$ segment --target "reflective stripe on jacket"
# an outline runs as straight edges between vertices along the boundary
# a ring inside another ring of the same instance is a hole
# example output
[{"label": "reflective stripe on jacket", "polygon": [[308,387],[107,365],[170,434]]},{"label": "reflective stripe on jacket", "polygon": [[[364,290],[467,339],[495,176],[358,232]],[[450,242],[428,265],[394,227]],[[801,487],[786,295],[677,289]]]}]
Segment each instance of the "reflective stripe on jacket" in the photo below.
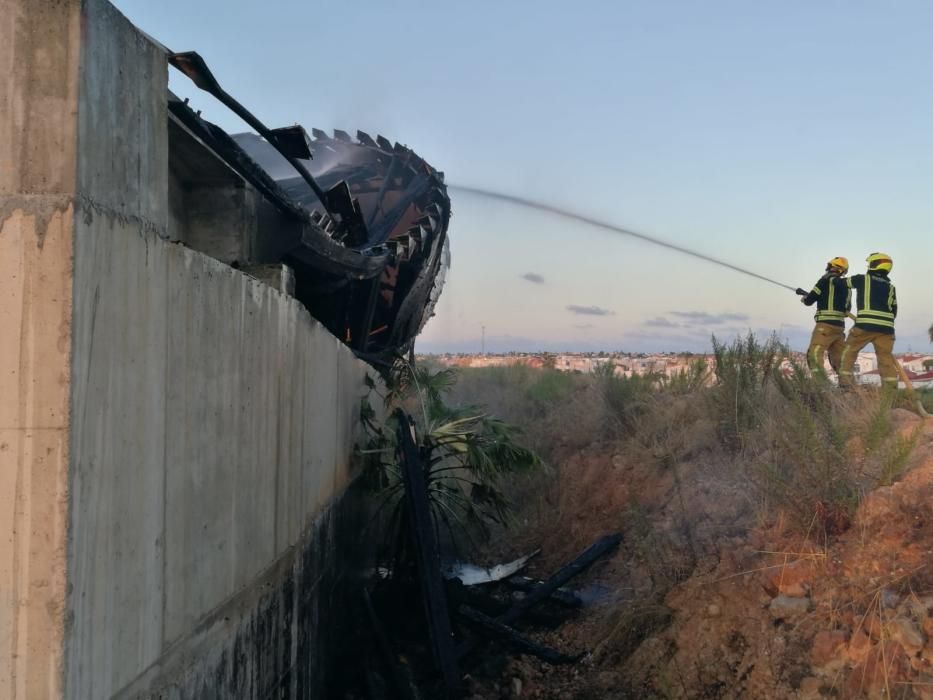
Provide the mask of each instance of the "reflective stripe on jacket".
[{"label": "reflective stripe on jacket", "polygon": [[856,326],[868,331],[894,334],[894,323],[897,313],[897,304],[895,287],[888,277],[886,272],[876,271],[870,271],[866,274],[853,275],[848,281],[850,288],[856,292],[857,306],[857,317]]},{"label": "reflective stripe on jacket", "polygon": [[820,278],[807,296],[803,298],[803,303],[808,306],[816,303],[816,312],[814,317],[816,321],[843,327],[847,312],[851,309],[851,292],[845,278],[827,274]]}]

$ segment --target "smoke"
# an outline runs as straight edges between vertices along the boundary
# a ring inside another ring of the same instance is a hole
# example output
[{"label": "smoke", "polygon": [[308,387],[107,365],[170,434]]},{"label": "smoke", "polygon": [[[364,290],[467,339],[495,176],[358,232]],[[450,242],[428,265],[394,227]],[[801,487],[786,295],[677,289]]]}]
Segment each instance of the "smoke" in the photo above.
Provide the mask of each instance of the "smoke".
[{"label": "smoke", "polygon": [[448,189],[452,190],[507,202],[516,205],[534,209],[587,224],[599,228],[638,239],[682,253],[789,290],[794,291],[794,287],[699,252],[656,238],[547,204],[507,194],[466,186],[447,184]]}]

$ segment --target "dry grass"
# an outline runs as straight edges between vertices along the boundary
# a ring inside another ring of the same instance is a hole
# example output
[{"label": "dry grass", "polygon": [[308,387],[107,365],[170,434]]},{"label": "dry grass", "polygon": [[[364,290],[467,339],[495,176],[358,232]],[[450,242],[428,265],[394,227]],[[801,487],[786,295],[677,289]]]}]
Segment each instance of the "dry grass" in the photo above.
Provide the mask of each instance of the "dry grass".
[{"label": "dry grass", "polygon": [[460,373],[459,378],[450,395],[451,403],[462,405],[482,405],[492,414],[523,429],[526,440],[544,459],[552,464],[596,440],[605,438],[608,415],[606,405],[593,377],[544,369],[535,369],[521,366],[464,369]]},{"label": "dry grass", "polygon": [[734,504],[736,497],[757,505],[765,521],[778,512],[789,513],[798,532],[806,533],[817,518],[815,534],[824,539],[847,529],[861,494],[898,479],[916,442],[915,436],[898,435],[891,425],[891,402],[872,390],[842,394],[821,377],[811,378],[803,367],[782,365],[788,350],[773,338],[761,341],[751,335],[730,345],[717,344],[716,380],[710,387],[704,367],[675,382],[656,377],[621,379],[608,372],[584,375],[518,366],[463,370],[450,396],[456,404],[482,404],[491,413],[523,428],[523,440],[551,465],[550,478],[515,479],[510,488],[523,520],[531,524],[553,517],[555,510],[577,517],[588,510],[587,494],[581,492],[578,475],[567,472],[570,456],[586,453],[616,454],[614,461],[604,460],[604,474],[588,472],[587,487],[599,503],[607,501],[600,489],[616,489],[620,459],[636,470],[654,469],[657,481],[674,481],[666,507],[687,547],[695,549],[693,530],[705,516],[690,506],[697,488],[729,495],[725,500]]}]

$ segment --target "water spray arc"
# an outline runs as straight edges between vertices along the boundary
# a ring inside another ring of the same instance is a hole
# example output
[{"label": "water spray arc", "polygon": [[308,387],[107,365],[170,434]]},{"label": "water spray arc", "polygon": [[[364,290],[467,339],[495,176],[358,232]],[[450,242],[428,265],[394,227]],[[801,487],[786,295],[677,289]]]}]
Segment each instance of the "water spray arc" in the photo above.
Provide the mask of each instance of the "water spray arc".
[{"label": "water spray arc", "polygon": [[[564,218],[580,222],[615,233],[628,236],[672,250],[737,272],[800,294],[805,294],[804,291],[725,261],[672,243],[603,221],[579,214],[548,204],[521,197],[469,186],[448,184],[447,189],[505,202],[523,207],[545,212]],[[922,417],[930,417],[919,398],[915,394],[910,380],[900,363],[896,362],[900,376],[919,413]],[[848,314],[852,321],[857,320],[854,315]]]},{"label": "water spray arc", "polygon": [[448,184],[447,189],[506,202],[511,204],[533,209],[583,223],[615,233],[628,236],[690,256],[772,284],[791,291],[796,291],[796,288],[725,261],[685,247],[609,223],[544,203],[525,198],[484,189],[460,185]]}]

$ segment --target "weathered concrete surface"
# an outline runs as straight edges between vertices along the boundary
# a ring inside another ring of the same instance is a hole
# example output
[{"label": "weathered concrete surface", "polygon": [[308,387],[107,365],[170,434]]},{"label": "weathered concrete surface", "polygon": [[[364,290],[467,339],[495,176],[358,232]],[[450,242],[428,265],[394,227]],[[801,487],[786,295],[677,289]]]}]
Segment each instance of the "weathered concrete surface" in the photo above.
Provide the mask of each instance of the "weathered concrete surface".
[{"label": "weathered concrete surface", "polygon": [[[167,141],[164,98],[168,78],[164,56],[105,1],[85,1],[78,106],[77,212],[75,229],[74,352],[72,365],[71,506],[68,609],[71,625],[66,643],[66,692],[68,697],[108,697],[110,689],[125,684],[135,671],[157,657],[162,647],[161,612],[163,608],[163,473],[152,464],[164,452],[164,406],[155,395],[166,387],[166,273],[158,247],[167,231]],[[163,358],[160,364],[147,361],[153,354]]]},{"label": "weathered concrete surface", "polygon": [[247,265],[240,268],[244,273],[269,285],[274,289],[283,293],[294,296],[295,292],[296,280],[294,270],[286,264],[279,264],[257,265]]},{"label": "weathered concrete surface", "polygon": [[[301,563],[329,541],[313,523],[349,482],[351,452],[366,369],[295,300],[204,254],[169,242],[168,142],[165,57],[103,0],[87,0],[79,107],[78,212],[75,234],[71,541],[69,553],[69,629],[66,658],[66,696],[74,698],[101,698],[174,689],[177,697],[201,697],[213,686],[217,697],[265,697],[288,668],[293,675],[300,634],[298,624],[318,624],[301,610],[317,610],[321,572]],[[196,215],[209,222],[203,199]],[[261,660],[274,649],[277,666]],[[295,680],[295,693],[314,686]],[[126,67],[114,76],[114,64]]]},{"label": "weathered concrete surface", "polygon": [[[228,264],[236,263],[242,266],[259,262],[262,251],[260,229],[270,230],[260,218],[262,197],[179,122],[171,118],[168,125],[169,143],[169,209],[171,213],[169,229],[170,238]],[[267,260],[279,260],[275,256]]]},{"label": "weathered concrete surface", "polygon": [[331,681],[329,663],[338,647],[353,587],[346,581],[351,561],[341,554],[356,545],[361,523],[358,488],[353,488],[349,494],[335,500],[313,523],[303,537],[245,589],[205,616],[181,642],[168,646],[157,662],[116,694],[117,698],[157,697],[161,700],[188,700],[283,697],[294,698],[326,698],[327,681]]},{"label": "weathered concrete surface", "polygon": [[170,212],[165,57],[104,0],[0,0],[0,270],[0,699],[155,697],[320,697],[328,621],[339,609],[337,532],[352,510],[340,496],[351,481],[351,454],[366,369],[292,298],[209,257],[169,241],[181,211]]},{"label": "weathered concrete surface", "polygon": [[55,697],[59,691],[64,612],[67,503],[70,290],[72,212],[70,205],[54,210],[44,198],[34,198],[30,207],[14,210],[0,222],[0,279],[5,280],[0,295],[0,428],[0,698]]},{"label": "weathered concrete surface", "polygon": [[258,237],[258,205],[259,195],[252,188],[241,186],[198,186],[185,193],[185,203],[187,212],[185,244],[226,263],[246,263],[255,259],[253,248]]},{"label": "weathered concrete surface", "polygon": [[76,0],[0,0],[0,137],[0,194],[74,194],[76,153],[75,146],[76,128],[75,119],[80,38],[80,3]]},{"label": "weathered concrete surface", "polygon": [[79,3],[38,0],[0,0],[0,698],[34,699],[60,695],[64,619],[66,544],[72,245],[75,180],[79,25]]},{"label": "weathered concrete surface", "polygon": [[90,224],[80,223],[75,252],[75,328],[72,408],[74,424],[71,576],[74,623],[69,641],[68,690],[72,697],[107,697],[156,661],[164,649],[183,640],[212,610],[245,589],[305,534],[312,521],[348,483],[353,432],[364,387],[364,368],[293,299],[206,256],[145,233],[125,229],[112,219],[94,217]]}]

